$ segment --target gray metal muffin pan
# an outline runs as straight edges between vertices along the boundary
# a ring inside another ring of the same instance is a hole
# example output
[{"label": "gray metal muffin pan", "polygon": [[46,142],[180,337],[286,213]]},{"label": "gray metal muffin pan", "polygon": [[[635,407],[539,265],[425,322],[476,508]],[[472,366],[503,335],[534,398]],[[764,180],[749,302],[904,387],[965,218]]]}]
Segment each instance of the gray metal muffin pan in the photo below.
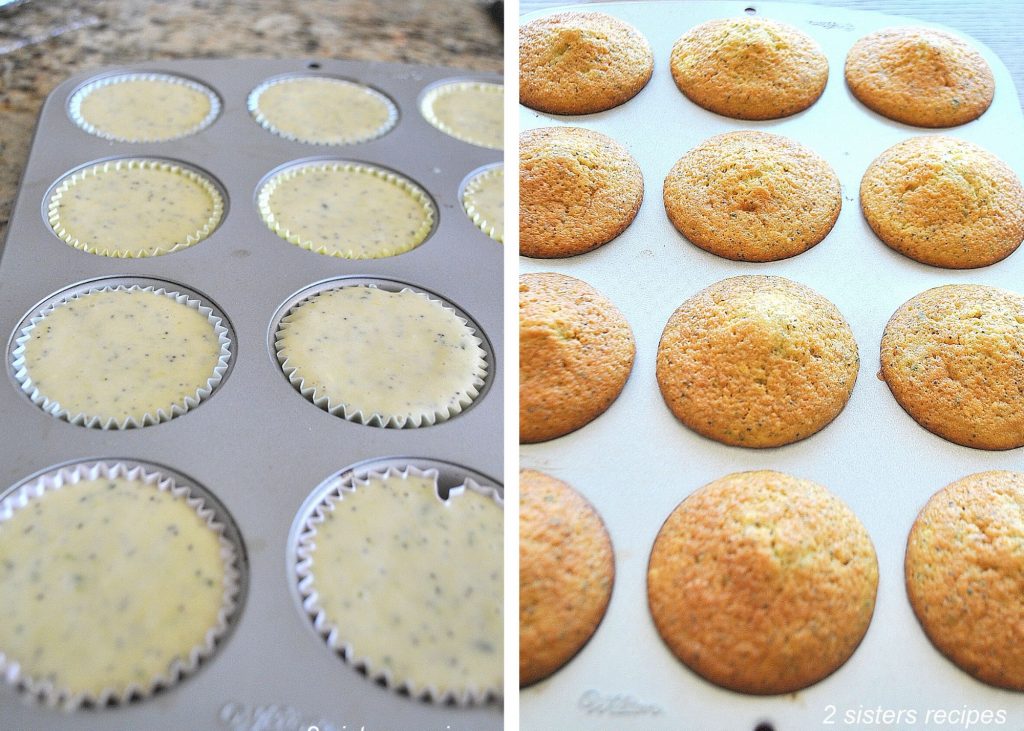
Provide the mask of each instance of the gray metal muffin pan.
[{"label": "gray metal muffin pan", "polygon": [[[247,592],[233,630],[212,658],[190,677],[152,697],[124,706],[66,712],[43,707],[5,684],[0,687],[0,728],[30,731],[129,729],[321,729],[496,729],[502,726],[501,701],[469,708],[429,704],[376,685],[337,657],[318,636],[298,602],[289,555],[289,535],[304,503],[329,476],[369,460],[413,464],[447,462],[446,480],[455,480],[460,465],[468,475],[499,487],[502,470],[502,247],[479,230],[465,214],[458,194],[468,173],[502,159],[502,152],[460,142],[431,126],[418,111],[422,91],[434,81],[472,79],[501,82],[498,76],[451,69],[325,60],[187,60],[133,65],[73,76],[55,89],[43,107],[0,260],[0,330],[8,339],[25,316],[56,293],[79,283],[105,277],[152,278],[189,288],[227,315],[233,334],[231,370],[213,394],[196,409],[162,424],[120,431],[81,427],[56,419],[26,399],[10,372],[0,387],[0,493],[33,474],[73,460],[119,458],[165,465],[215,496],[237,523],[248,564]],[[489,358],[487,384],[471,408],[441,424],[415,429],[387,429],[360,425],[326,413],[302,397],[287,381],[273,353],[271,331],[284,305],[312,285],[341,276],[392,280],[435,293],[471,317],[485,340]],[[210,237],[189,248],[159,257],[120,260],[76,251],[56,237],[44,219],[45,198],[53,183],[74,169],[99,160],[128,156],[168,158],[207,171],[226,194],[225,218]],[[400,172],[427,191],[437,206],[436,228],[421,246],[394,258],[350,261],[306,251],[278,237],[262,222],[255,205],[257,186],[267,174],[285,164],[315,158],[339,159],[374,164]],[[191,78],[210,87],[223,101],[220,116],[202,132],[173,141],[131,144],[107,141],[82,130],[67,115],[68,100],[83,83],[108,73],[161,71]],[[389,133],[369,142],[339,147],[292,142],[267,131],[252,119],[246,104],[249,93],[264,80],[285,73],[335,74],[385,93],[399,108],[399,122]]]},{"label": "gray metal muffin pan", "polygon": [[[839,728],[963,729],[949,718],[936,720],[934,710],[1005,710],[1005,723],[970,727],[1024,729],[1024,695],[983,685],[953,665],[929,644],[910,607],[903,585],[904,546],[913,520],[931,495],[957,478],[986,469],[1024,470],[1024,448],[994,453],[957,446],[922,429],[901,409],[877,374],[881,334],[890,316],[907,299],[929,288],[950,283],[982,283],[1024,293],[1024,248],[986,269],[957,271],[921,265],[889,249],[872,233],[859,208],[860,177],[873,159],[896,142],[919,135],[944,134],[974,142],[992,151],[1024,178],[1024,121],[1013,79],[997,55],[970,38],[993,69],[997,89],[990,109],[974,122],[941,131],[917,128],[886,120],[860,104],[847,89],[842,70],[847,50],[863,35],[889,25],[934,25],[907,18],[807,4],[731,0],[724,2],[626,2],[574,6],[572,10],[606,12],[635,25],[650,41],[654,54],[654,77],[634,99],[615,109],[587,116],[553,116],[520,107],[520,128],[575,125],[605,133],[625,146],[637,160],[645,178],[645,200],[633,224],[618,238],[592,252],[568,259],[519,259],[522,272],[554,271],[583,279],[603,293],[626,315],[638,345],[634,369],[619,399],[596,421],[561,439],[521,446],[521,467],[539,469],[573,485],[593,503],[607,525],[616,554],[616,581],[606,616],[589,643],[560,671],[520,693],[520,727],[533,731],[560,729],[632,731],[750,731],[763,722],[778,731]],[[875,615],[863,641],[849,661],[828,678],[795,694],[758,698],[728,691],[703,680],[672,656],[655,629],[647,607],[646,574],[649,551],[664,520],[678,503],[702,486],[731,472],[771,468],[820,483],[845,501],[865,524],[878,554],[880,576]],[[654,371],[660,333],[674,310],[697,291],[727,277],[743,274],[781,275],[810,286],[835,303],[851,325],[860,351],[860,373],[849,403],[834,422],[806,440],[776,449],[758,450],[727,446],[697,435],[678,422],[663,402]],[[819,245],[791,259],[764,264],[733,262],[703,251],[681,237],[666,216],[662,195],[664,177],[683,154],[714,134],[750,128],[787,136],[813,149],[833,166],[842,184],[843,206],[834,229]],[[713,114],[692,103],[676,89],[667,63],[673,44],[685,31],[709,19],[740,16],[747,12],[793,25],[822,44],[831,75],[821,98],[802,114],[765,122],[736,120]],[[913,710],[917,721],[894,723],[870,720],[876,710]],[[553,8],[521,17],[520,23],[566,8]]]}]

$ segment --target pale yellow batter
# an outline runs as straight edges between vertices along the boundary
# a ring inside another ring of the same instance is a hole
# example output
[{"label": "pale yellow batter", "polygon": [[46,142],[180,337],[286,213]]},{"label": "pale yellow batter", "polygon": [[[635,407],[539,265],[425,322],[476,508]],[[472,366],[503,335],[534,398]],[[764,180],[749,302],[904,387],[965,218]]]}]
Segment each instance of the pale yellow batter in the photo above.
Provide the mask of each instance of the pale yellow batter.
[{"label": "pale yellow batter", "polygon": [[120,160],[94,166],[71,176],[56,188],[49,205],[49,221],[57,235],[74,247],[96,254],[118,257],[141,257],[162,255],[190,246],[207,237],[219,223],[223,210],[222,196],[210,182],[194,173],[155,160]]},{"label": "pale yellow batter", "polygon": [[60,304],[33,327],[24,346],[24,368],[35,389],[50,402],[56,402],[67,419],[83,414],[87,422],[97,418],[104,426],[110,419],[122,427],[129,418],[141,426],[145,414],[155,418],[160,410],[169,418],[172,405],[184,406],[186,397],[196,398],[198,389],[206,388],[220,359],[221,345],[216,329],[207,316],[169,296],[139,289],[115,289],[92,292]]},{"label": "pale yellow batter", "polygon": [[463,205],[467,213],[478,227],[496,241],[503,242],[504,186],[503,165],[482,172],[469,181],[463,193]]},{"label": "pale yellow batter", "polygon": [[259,207],[264,220],[278,235],[292,243],[321,254],[356,259],[388,257],[403,253],[420,245],[431,231],[434,217],[433,207],[425,193],[410,182],[376,168],[344,163],[328,163],[301,167],[276,175],[260,190]]},{"label": "pale yellow batter", "polygon": [[422,113],[429,122],[442,131],[460,140],[492,149],[503,149],[503,87],[499,84],[476,82],[455,82],[432,89],[423,99]]},{"label": "pale yellow batter", "polygon": [[389,473],[387,477],[375,477],[334,503],[323,524],[317,526],[312,552],[313,590],[318,593],[318,603],[329,623],[337,627],[340,642],[351,645],[353,661],[367,661],[373,675],[387,671],[396,686],[408,680],[415,693],[431,686],[442,694],[474,688],[479,691],[502,688],[502,546],[503,512],[491,497],[469,490],[442,503],[436,496],[436,479]]},{"label": "pale yellow batter", "polygon": [[102,81],[85,88],[71,99],[71,114],[88,131],[99,136],[126,142],[156,142],[176,139],[196,132],[207,125],[216,114],[220,104],[212,94],[193,83],[174,77],[157,75],[133,74]]},{"label": "pale yellow batter", "polygon": [[409,422],[414,426],[458,412],[477,394],[477,387],[486,367],[484,353],[470,328],[452,311],[421,294],[409,290],[391,292],[368,286],[352,286],[326,291],[300,305],[283,319],[278,334],[278,354],[286,359],[285,370],[294,369],[291,379],[313,389],[313,400],[327,397],[329,411],[343,407],[348,417],[359,411],[365,423],[375,414],[387,425],[404,426]]},{"label": "pale yellow batter", "polygon": [[250,108],[258,122],[279,135],[306,143],[335,145],[362,142],[381,136],[393,127],[398,115],[393,105],[386,97],[367,87],[343,80],[324,77],[295,77],[274,82],[256,91],[250,101]]},{"label": "pale yellow batter", "polygon": [[0,623],[0,651],[21,668],[22,676],[38,681],[48,680],[67,693],[98,695],[107,688],[122,692],[132,683],[147,688],[153,680],[166,675],[173,660],[187,661],[191,649],[204,645],[206,633],[218,625],[218,614],[225,602],[225,570],[220,537],[182,498],[137,480],[118,478],[81,481],[32,498],[7,521],[0,521],[0,587],[3,597],[3,619]]}]

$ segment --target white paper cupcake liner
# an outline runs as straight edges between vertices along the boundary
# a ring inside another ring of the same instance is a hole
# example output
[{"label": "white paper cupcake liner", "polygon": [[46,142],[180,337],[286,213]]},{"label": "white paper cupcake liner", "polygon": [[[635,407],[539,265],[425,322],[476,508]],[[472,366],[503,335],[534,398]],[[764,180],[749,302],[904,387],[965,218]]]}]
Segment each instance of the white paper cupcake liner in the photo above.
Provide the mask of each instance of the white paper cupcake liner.
[{"label": "white paper cupcake liner", "polygon": [[[398,120],[398,110],[390,98],[368,86],[343,79],[322,75],[308,74],[281,77],[263,82],[250,92],[247,102],[248,109],[257,123],[267,131],[288,140],[306,144],[340,146],[364,143],[382,137],[394,128]],[[358,89],[383,103],[388,111],[388,117],[384,123],[371,133],[331,142],[300,137],[280,129],[271,122],[259,108],[259,99],[262,93],[272,86],[284,83],[294,82],[303,79],[325,79]]]},{"label": "white paper cupcake liner", "polygon": [[[224,210],[224,199],[216,185],[204,175],[194,170],[161,159],[133,158],[122,158],[99,163],[77,171],[63,178],[51,193],[47,208],[47,220],[54,233],[67,244],[78,250],[97,255],[118,258],[142,258],[166,255],[192,246],[209,237],[222,221]],[[143,249],[127,250],[105,248],[80,239],[67,229],[61,219],[60,203],[62,198],[72,187],[100,174],[123,169],[157,169],[181,175],[197,184],[210,196],[213,209],[209,219],[187,236],[184,242],[175,242],[164,251],[149,253]]]},{"label": "white paper cupcake liner", "polygon": [[500,243],[504,243],[503,234],[499,227],[502,222],[489,221],[484,215],[471,201],[471,197],[480,191],[486,182],[504,175],[503,165],[499,163],[498,165],[487,168],[473,176],[466,185],[461,196],[463,207],[469,217],[478,228],[494,240]]},{"label": "white paper cupcake liner", "polygon": [[[400,470],[390,466],[385,471],[371,471],[361,478],[349,471],[331,481],[327,486],[328,490],[304,519],[297,541],[295,570],[302,606],[316,631],[335,652],[348,664],[363,672],[372,680],[390,689],[414,698],[440,704],[451,704],[464,707],[502,700],[503,688],[484,685],[444,690],[431,685],[418,685],[410,679],[395,678],[387,669],[376,667],[372,658],[360,656],[358,647],[344,637],[343,631],[331,622],[319,605],[319,597],[314,587],[315,574],[312,550],[316,540],[317,530],[334,504],[367,484],[374,479],[420,477],[437,480],[439,471],[433,469],[421,470],[411,464]],[[463,483],[449,491],[448,500],[456,500],[466,491],[476,492],[491,498],[503,510],[503,496],[497,487],[480,484],[468,476]],[[440,502],[445,502],[438,492],[437,497]]]},{"label": "white paper cupcake liner", "polygon": [[433,87],[423,96],[420,106],[421,115],[433,126],[448,135],[463,142],[490,149],[502,149],[501,145],[495,146],[484,142],[474,137],[452,127],[438,117],[434,110],[434,104],[439,97],[457,90],[477,89],[487,93],[495,94],[497,105],[503,104],[503,85],[493,82],[471,81],[456,81],[440,84]]},{"label": "white paper cupcake liner", "polygon": [[[137,144],[178,140],[193,135],[207,128],[220,115],[221,105],[219,97],[210,89],[199,83],[183,77],[159,73],[127,73],[104,77],[88,83],[77,90],[70,99],[68,107],[68,115],[80,128],[89,133],[102,138],[118,142]],[[203,94],[210,101],[210,110],[204,119],[188,130],[175,136],[150,139],[128,140],[98,129],[84,118],[81,113],[81,106],[86,97],[96,89],[131,81],[151,81],[183,86]]]},{"label": "white paper cupcake liner", "polygon": [[[445,301],[409,287],[403,287],[394,292],[408,292],[430,301],[456,317],[472,334],[472,339],[477,349],[477,359],[470,384],[466,389],[455,394],[457,401],[441,410],[416,414],[392,415],[375,412],[365,413],[357,407],[345,402],[335,402],[327,395],[318,393],[314,387],[308,386],[298,372],[299,368],[284,354],[281,334],[289,325],[291,315],[299,308],[330,289],[322,289],[295,303],[280,320],[275,335],[275,347],[277,359],[288,380],[299,393],[316,406],[331,414],[362,425],[387,428],[417,428],[442,423],[462,412],[476,400],[484,388],[489,368],[486,352],[477,328]],[[379,287],[371,282],[337,287],[352,286]]]},{"label": "white paper cupcake liner", "polygon": [[[351,162],[339,161],[301,164],[278,172],[268,179],[259,190],[257,204],[262,220],[278,236],[303,249],[323,255],[351,259],[369,259],[386,258],[411,251],[424,243],[433,229],[436,216],[434,204],[422,188],[403,177],[382,168]],[[303,238],[303,234],[291,230],[280,222],[270,203],[271,196],[281,183],[316,170],[324,170],[365,173],[386,181],[409,193],[424,208],[424,220],[407,245],[381,249],[376,256],[368,256],[350,249],[342,251],[332,251],[322,244]]]},{"label": "white paper cupcake liner", "polygon": [[[98,282],[96,286],[83,288],[57,300],[30,318],[20,329],[10,353],[12,374],[23,392],[41,409],[57,418],[79,426],[103,429],[125,429],[143,427],[161,423],[185,414],[210,396],[223,380],[231,359],[231,341],[229,332],[222,319],[210,306],[191,296],[175,290],[172,286],[134,285],[106,285]],[[144,291],[167,297],[206,316],[213,327],[220,345],[219,359],[205,386],[153,414],[146,413],[140,418],[128,416],[119,420],[113,417],[103,418],[97,415],[70,412],[58,402],[49,398],[35,386],[25,360],[26,345],[31,339],[32,331],[56,309],[85,295],[103,291]]]},{"label": "white paper cupcake liner", "polygon": [[197,670],[201,664],[209,660],[229,630],[239,605],[242,581],[241,554],[237,546],[225,536],[226,525],[218,518],[216,512],[196,490],[153,467],[116,461],[101,461],[74,464],[52,470],[30,480],[0,501],[0,523],[10,519],[16,511],[29,505],[46,492],[87,480],[122,478],[141,482],[158,490],[167,491],[186,502],[220,539],[220,555],[224,564],[224,590],[222,607],[218,612],[215,625],[207,630],[202,643],[192,648],[185,659],[175,658],[164,673],[154,678],[147,685],[131,684],[120,690],[111,688],[96,695],[88,692],[75,692],[56,686],[49,680],[34,678],[23,673],[17,659],[6,656],[0,647],[0,677],[26,695],[46,705],[72,711],[81,707],[99,707],[123,704],[147,698],[160,690],[169,688]]}]

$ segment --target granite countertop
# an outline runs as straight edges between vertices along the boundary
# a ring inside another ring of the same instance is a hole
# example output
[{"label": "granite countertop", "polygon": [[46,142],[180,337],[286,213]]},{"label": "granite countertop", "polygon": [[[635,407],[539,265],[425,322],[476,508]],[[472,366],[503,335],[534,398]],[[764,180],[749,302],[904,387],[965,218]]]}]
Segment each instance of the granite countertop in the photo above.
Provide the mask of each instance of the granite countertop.
[{"label": "granite countertop", "polygon": [[92,68],[150,60],[198,57],[320,57],[443,65],[492,72],[502,70],[502,34],[483,6],[471,0],[306,0],[300,4],[283,0],[195,0],[156,3],[147,0],[35,0],[0,18],[0,242],[4,236],[38,114],[46,95],[69,75]]}]

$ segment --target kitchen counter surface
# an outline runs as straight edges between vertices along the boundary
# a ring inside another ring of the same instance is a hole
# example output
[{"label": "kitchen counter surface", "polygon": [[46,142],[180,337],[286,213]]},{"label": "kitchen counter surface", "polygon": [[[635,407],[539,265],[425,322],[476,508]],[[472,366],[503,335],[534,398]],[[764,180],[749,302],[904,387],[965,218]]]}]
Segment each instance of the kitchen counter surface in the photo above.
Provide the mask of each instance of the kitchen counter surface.
[{"label": "kitchen counter surface", "polygon": [[199,0],[152,2],[145,0],[36,0],[0,17],[0,240],[3,240],[39,110],[47,94],[65,78],[80,71],[149,60],[200,57],[284,57],[356,59],[450,66],[490,72],[502,71],[502,34],[483,6],[469,0],[307,0],[301,4],[282,0]]}]

